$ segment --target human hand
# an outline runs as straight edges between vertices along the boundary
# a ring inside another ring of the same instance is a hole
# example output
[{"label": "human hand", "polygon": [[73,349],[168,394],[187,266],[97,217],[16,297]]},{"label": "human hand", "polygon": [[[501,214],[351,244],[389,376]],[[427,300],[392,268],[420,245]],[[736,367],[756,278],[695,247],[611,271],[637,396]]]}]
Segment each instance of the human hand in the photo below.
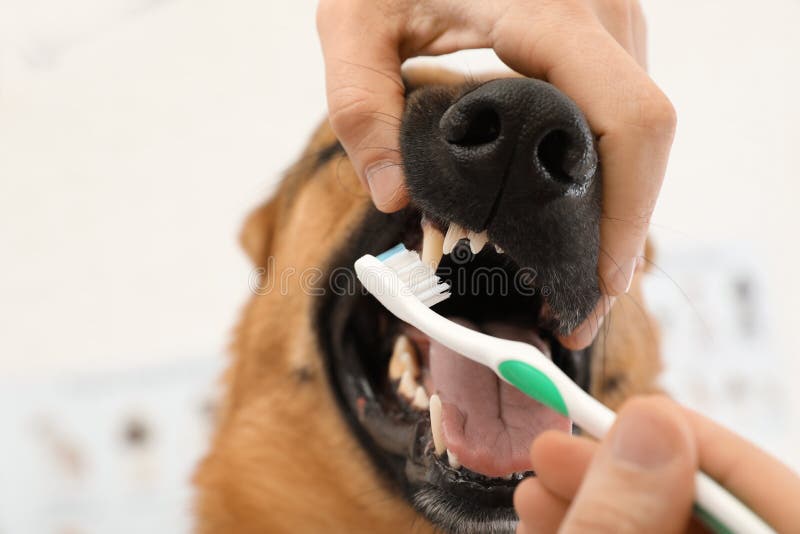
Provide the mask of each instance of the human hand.
[{"label": "human hand", "polygon": [[399,68],[405,59],[420,55],[438,55],[471,48],[493,48],[502,61],[521,74],[546,79],[572,98],[583,111],[597,138],[603,169],[603,211],[598,275],[604,296],[588,319],[560,342],[569,348],[578,349],[590,345],[615,297],[626,292],[641,257],[649,222],[662,183],[676,120],[672,105],[645,72],[645,27],[639,3],[634,0],[499,0],[494,2],[454,0],[320,0],[316,19],[324,55],[330,122],[378,209],[388,212],[398,210],[408,202],[400,161],[398,129],[386,123],[402,116],[404,105],[404,89]]},{"label": "human hand", "polygon": [[694,488],[694,475],[699,465],[705,473],[725,487],[779,532],[798,532],[800,528],[800,478],[779,462],[747,441],[698,414],[690,411],[663,397],[644,397],[631,400],[623,406],[613,427],[601,443],[553,431],[542,434],[533,444],[531,455],[536,476],[523,481],[515,491],[514,502],[521,520],[517,534],[557,532],[627,532],[672,533],[703,530],[694,521],[690,522]]}]

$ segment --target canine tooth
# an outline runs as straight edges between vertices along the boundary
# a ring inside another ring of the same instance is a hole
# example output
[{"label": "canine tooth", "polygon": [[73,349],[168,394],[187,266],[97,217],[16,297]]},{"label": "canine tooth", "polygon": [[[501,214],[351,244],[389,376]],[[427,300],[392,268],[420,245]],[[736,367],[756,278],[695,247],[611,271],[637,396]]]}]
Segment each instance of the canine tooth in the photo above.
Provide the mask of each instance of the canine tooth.
[{"label": "canine tooth", "polygon": [[452,468],[456,469],[460,468],[461,465],[456,454],[449,450],[447,450],[448,463]]},{"label": "canine tooth", "polygon": [[435,272],[442,258],[444,246],[444,236],[441,231],[428,221],[421,222],[423,237],[421,258],[423,263],[431,266],[432,270]]},{"label": "canine tooth", "polygon": [[503,249],[496,244],[494,244],[495,251],[499,254],[503,254],[504,253]]},{"label": "canine tooth", "polygon": [[450,223],[443,242],[443,254],[450,254],[460,239],[467,237],[468,232],[457,224],[455,223]]},{"label": "canine tooth", "polygon": [[436,394],[432,394],[429,400],[429,408],[431,424],[432,437],[434,444],[435,453],[438,455],[442,455],[446,449],[444,442],[442,424],[442,406],[440,397]]},{"label": "canine tooth", "polygon": [[399,335],[395,341],[391,358],[390,358],[388,374],[391,380],[399,380],[402,376],[404,371],[409,370],[413,378],[419,377],[419,368],[415,356],[415,350],[410,340],[404,335]]},{"label": "canine tooth", "polygon": [[405,370],[402,374],[398,387],[398,393],[404,397],[408,399],[413,399],[414,397],[417,384],[415,380],[412,376],[410,370]]},{"label": "canine tooth", "polygon": [[426,410],[429,406],[429,400],[424,388],[421,386],[417,386],[412,402],[412,406],[421,410]]},{"label": "canine tooth", "polygon": [[509,481],[513,478],[514,474],[513,472],[502,477],[505,480],[509,480]]},{"label": "canine tooth", "polygon": [[483,232],[477,233],[470,231],[468,235],[470,242],[470,248],[473,254],[476,254],[481,251],[488,241],[488,235],[485,229]]}]

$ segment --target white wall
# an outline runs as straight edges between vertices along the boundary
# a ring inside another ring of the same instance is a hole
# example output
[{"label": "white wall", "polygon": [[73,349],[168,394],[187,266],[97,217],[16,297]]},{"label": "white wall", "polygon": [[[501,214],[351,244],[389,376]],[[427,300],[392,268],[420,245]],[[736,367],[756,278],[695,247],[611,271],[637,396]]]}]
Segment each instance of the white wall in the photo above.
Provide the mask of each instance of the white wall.
[{"label": "white wall", "polygon": [[780,346],[789,357],[796,375],[800,368],[800,337],[796,335],[797,304],[800,300],[800,281],[795,273],[800,269],[796,215],[800,186],[800,168],[797,157],[800,140],[800,31],[800,1],[773,0],[764,2],[686,1],[645,3],[650,22],[652,72],[679,111],[679,125],[666,181],[654,221],[657,233],[671,242],[731,241],[753,250],[767,272],[775,330]]},{"label": "white wall", "polygon": [[100,363],[111,366],[221,352],[240,304],[246,296],[248,267],[235,241],[239,225],[248,208],[267,195],[273,180],[293,158],[324,111],[322,68],[314,27],[314,2],[241,1],[234,10],[227,2],[209,0],[149,2],[130,0],[83,0],[66,4],[58,1],[0,3],[0,273],[0,370],[18,374]]}]

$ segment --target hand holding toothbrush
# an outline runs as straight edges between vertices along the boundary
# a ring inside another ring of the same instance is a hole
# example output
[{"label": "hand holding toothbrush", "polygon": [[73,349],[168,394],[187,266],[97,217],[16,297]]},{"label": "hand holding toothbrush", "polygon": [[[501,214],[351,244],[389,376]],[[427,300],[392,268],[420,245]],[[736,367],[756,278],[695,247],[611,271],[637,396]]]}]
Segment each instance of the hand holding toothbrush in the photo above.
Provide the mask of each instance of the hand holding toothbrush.
[{"label": "hand holding toothbrush", "polygon": [[779,532],[800,532],[800,477],[779,462],[739,436],[665,398],[647,397],[630,400],[618,413],[617,421],[601,443],[556,432],[545,433],[534,442],[531,452],[532,462],[538,476],[522,482],[515,493],[515,506],[521,519],[519,534],[551,532],[635,532],[668,533],[702,530],[696,522],[691,522],[693,474],[699,467],[732,491]]}]

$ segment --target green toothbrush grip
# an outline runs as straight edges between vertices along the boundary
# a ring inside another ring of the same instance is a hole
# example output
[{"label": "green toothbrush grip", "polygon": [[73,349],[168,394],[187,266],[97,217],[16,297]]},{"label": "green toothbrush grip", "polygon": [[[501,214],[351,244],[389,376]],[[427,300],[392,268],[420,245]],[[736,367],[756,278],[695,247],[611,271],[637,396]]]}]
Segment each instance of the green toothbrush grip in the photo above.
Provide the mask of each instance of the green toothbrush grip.
[{"label": "green toothbrush grip", "polygon": [[500,363],[498,367],[501,374],[508,382],[527,395],[567,417],[568,411],[563,398],[557,387],[543,372],[528,364],[517,360],[507,360]]}]

